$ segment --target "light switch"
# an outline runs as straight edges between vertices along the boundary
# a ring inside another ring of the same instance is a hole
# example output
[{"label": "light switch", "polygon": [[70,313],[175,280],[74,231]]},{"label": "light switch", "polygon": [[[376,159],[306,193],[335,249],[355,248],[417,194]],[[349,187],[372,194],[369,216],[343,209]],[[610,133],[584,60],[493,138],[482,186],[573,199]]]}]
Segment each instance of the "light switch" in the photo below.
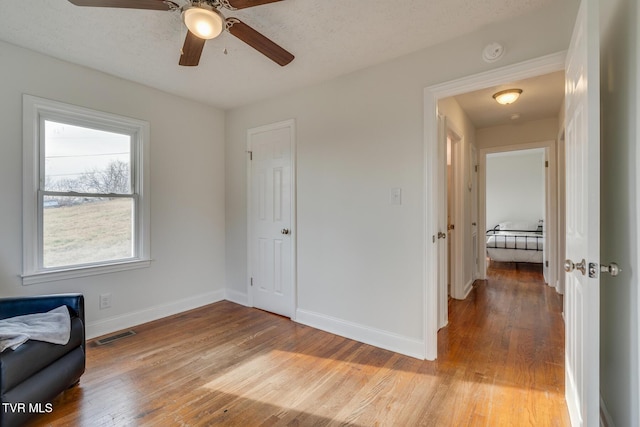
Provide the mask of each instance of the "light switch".
[{"label": "light switch", "polygon": [[400,188],[392,188],[390,192],[390,204],[395,205],[401,205],[402,201],[402,189]]}]

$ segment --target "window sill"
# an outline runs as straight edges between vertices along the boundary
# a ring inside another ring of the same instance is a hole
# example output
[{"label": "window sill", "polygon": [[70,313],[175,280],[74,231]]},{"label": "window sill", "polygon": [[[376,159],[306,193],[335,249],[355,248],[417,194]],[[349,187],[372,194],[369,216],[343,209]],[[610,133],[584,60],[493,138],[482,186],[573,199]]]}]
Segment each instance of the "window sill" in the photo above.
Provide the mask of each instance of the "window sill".
[{"label": "window sill", "polygon": [[111,264],[104,264],[97,266],[85,266],[81,267],[32,273],[26,273],[22,275],[23,286],[54,281],[64,280],[96,275],[106,274],[116,272],[149,267],[151,262],[150,258],[145,260],[124,261]]}]

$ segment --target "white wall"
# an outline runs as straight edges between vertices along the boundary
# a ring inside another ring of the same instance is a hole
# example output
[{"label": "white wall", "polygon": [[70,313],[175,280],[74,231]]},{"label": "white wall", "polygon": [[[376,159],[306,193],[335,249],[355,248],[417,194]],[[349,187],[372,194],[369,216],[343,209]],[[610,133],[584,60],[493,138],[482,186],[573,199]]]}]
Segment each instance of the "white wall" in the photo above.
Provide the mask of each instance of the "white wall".
[{"label": "white wall", "polygon": [[601,215],[601,263],[617,262],[623,270],[618,277],[612,278],[607,274],[601,274],[600,387],[602,399],[615,426],[640,426],[639,401],[639,335],[638,284],[640,280],[638,205],[638,138],[640,131],[638,126],[640,94],[640,40],[638,25],[640,14],[638,1],[633,0],[601,0],[601,79],[600,83],[601,101]]},{"label": "white wall", "polygon": [[536,223],[541,219],[545,219],[545,187],[544,164],[544,149],[535,149],[533,150],[524,150],[501,153],[487,154],[486,163],[486,229],[490,229],[499,223],[507,221],[528,222]]},{"label": "white wall", "polygon": [[[372,337],[394,341],[397,351],[410,352],[423,345],[424,305],[423,287],[425,260],[424,236],[425,190],[423,108],[423,89],[427,86],[567,49],[577,5],[572,2],[554,2],[537,12],[419,52],[274,99],[229,111],[226,123],[227,286],[239,301],[246,297],[247,282],[246,267],[246,132],[249,128],[292,118],[296,120],[298,173],[298,308],[300,312],[317,314],[337,329],[346,325],[364,342]],[[500,64],[488,65],[481,60],[482,47],[495,40],[508,41],[508,54]],[[388,190],[393,187],[402,187],[403,205],[389,206]]]},{"label": "white wall", "polygon": [[476,142],[479,149],[492,148],[519,144],[534,143],[544,141],[552,141],[557,139],[559,126],[558,118],[548,118],[546,119],[534,120],[518,123],[478,129],[476,133]]},{"label": "white wall", "polygon": [[[0,296],[10,296],[66,292],[83,292],[86,299],[87,331],[89,335],[101,334],[224,298],[225,241],[224,218],[224,115],[222,111],[107,75],[0,42],[0,139]],[[96,276],[24,286],[19,276],[22,271],[21,193],[22,171],[22,97],[23,93],[148,121],[151,129],[150,155],[151,193],[151,254],[153,261],[149,268]],[[98,295],[102,293],[112,293],[112,308],[98,310]]]}]

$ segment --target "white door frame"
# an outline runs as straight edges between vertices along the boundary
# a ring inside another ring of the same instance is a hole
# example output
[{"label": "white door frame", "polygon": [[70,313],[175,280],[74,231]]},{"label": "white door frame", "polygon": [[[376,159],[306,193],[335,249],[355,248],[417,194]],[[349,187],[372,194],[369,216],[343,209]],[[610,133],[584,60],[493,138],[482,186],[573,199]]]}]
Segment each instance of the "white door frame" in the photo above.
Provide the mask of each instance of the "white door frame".
[{"label": "white door frame", "polygon": [[[636,76],[636,147],[640,147],[640,77]],[[640,226],[640,174],[636,173],[636,226]],[[640,70],[640,31],[636,31],[636,69]],[[638,335],[637,340],[637,355],[640,355],[640,313],[638,313],[636,319],[636,330]],[[640,271],[640,242],[636,241],[636,248],[637,256],[635,268],[636,273]],[[640,164],[640,150],[636,149],[636,165]],[[640,307],[640,292],[637,292],[637,303],[636,307]],[[640,411],[640,392],[637,396],[638,411]],[[637,380],[640,384],[640,369],[637,369]],[[637,19],[640,20],[640,7],[637,7]]]},{"label": "white door frame", "polygon": [[[541,148],[545,149],[549,164],[545,176],[545,221],[544,225],[545,233],[545,250],[544,257],[549,263],[547,280],[550,286],[556,287],[558,262],[557,247],[558,238],[557,229],[557,184],[556,143],[555,139],[540,142],[517,144],[507,146],[493,147],[480,149],[479,176],[479,213],[478,236],[486,236],[486,159],[488,154],[517,151]],[[486,256],[480,256],[480,278],[485,279],[487,267]],[[478,239],[479,254],[486,254],[486,239]]]},{"label": "white door frame", "polygon": [[250,137],[252,134],[284,128],[289,128],[291,137],[291,154],[290,158],[291,176],[290,186],[291,202],[290,211],[291,225],[290,229],[291,251],[290,273],[291,281],[292,293],[290,301],[290,307],[291,319],[295,320],[297,308],[297,220],[296,185],[297,181],[296,166],[296,137],[295,118],[283,121],[252,128],[248,129],[246,142],[247,152],[246,163],[247,179],[246,186],[247,208],[247,290],[247,300],[249,308],[254,306],[252,289],[251,287],[252,265],[251,247],[253,234],[251,217],[252,207],[252,175],[251,154],[252,150]]},{"label": "white door frame", "polygon": [[506,81],[524,79],[563,70],[566,56],[566,52],[559,52],[554,54],[451,81],[428,87],[424,89],[424,196],[424,227],[425,233],[423,241],[423,305],[424,309],[423,324],[423,339],[425,347],[425,359],[434,361],[437,357],[438,305],[438,283],[437,276],[438,258],[437,245],[432,241],[437,234],[438,219],[437,212],[438,182],[437,165],[438,131],[437,118],[437,100],[465,93],[500,84]]}]

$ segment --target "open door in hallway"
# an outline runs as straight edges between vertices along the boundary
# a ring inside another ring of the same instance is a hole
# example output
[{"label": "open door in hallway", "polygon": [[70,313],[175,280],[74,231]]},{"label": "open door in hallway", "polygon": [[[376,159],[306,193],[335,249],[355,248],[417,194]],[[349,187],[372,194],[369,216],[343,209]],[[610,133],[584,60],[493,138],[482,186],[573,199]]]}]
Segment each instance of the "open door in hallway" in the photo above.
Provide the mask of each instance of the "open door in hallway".
[{"label": "open door in hallway", "polygon": [[566,104],[566,271],[565,319],[566,325],[566,395],[572,426],[599,426],[599,303],[600,299],[599,278],[600,189],[599,66],[598,2],[594,0],[582,0],[567,57],[565,90]]}]

